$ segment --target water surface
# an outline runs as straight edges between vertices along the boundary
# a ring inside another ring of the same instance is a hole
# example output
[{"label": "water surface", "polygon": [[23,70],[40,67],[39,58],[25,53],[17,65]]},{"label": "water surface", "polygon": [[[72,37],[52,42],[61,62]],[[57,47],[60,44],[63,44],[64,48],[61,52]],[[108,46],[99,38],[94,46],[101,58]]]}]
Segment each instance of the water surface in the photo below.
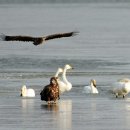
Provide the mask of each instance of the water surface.
[{"label": "water surface", "polygon": [[[8,42],[0,41],[0,119],[0,130],[6,130],[10,129],[17,130],[29,129],[64,130],[77,130],[81,129],[84,130],[88,129],[95,130],[99,130],[103,129],[108,130],[122,129],[123,130],[129,129],[130,102],[129,95],[124,99],[120,98],[116,100],[115,96],[111,93],[111,84],[117,80],[125,77],[129,78],[130,74],[129,70],[130,66],[129,52],[130,44],[130,16],[129,18],[130,10],[130,3],[88,3],[86,4],[14,4],[6,4],[0,5],[0,20],[1,18],[0,27],[1,33],[4,33],[8,35],[22,35],[41,36],[55,33],[73,31],[79,31],[80,33],[75,37],[59,39],[46,42],[46,44],[38,46],[34,46],[32,43],[14,42]],[[61,95],[61,99],[57,104],[49,105],[44,102],[40,101],[40,97],[39,94],[42,88],[49,83],[50,77],[54,75],[58,67],[62,67],[66,64],[71,64],[75,69],[67,73],[67,78],[73,85],[72,90]],[[93,78],[97,80],[97,86],[99,91],[99,95],[86,95],[82,93],[83,87],[89,84],[89,80]],[[29,99],[19,97],[20,89],[24,83],[28,87],[32,87],[36,92],[36,98]]]}]

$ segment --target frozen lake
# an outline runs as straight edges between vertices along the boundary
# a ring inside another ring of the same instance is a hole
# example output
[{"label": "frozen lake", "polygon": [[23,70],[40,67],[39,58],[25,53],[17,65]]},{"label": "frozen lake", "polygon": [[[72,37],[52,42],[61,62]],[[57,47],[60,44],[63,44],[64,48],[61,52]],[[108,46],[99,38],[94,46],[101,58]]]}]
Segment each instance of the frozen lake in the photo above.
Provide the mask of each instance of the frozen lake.
[{"label": "frozen lake", "polygon": [[[25,129],[32,130],[39,129],[54,130],[100,130],[126,130],[130,128],[130,94],[124,99],[120,98],[116,100],[115,96],[111,93],[111,84],[120,79],[125,77],[130,78],[130,50],[129,52],[130,44],[130,3],[87,3],[85,4],[6,4],[0,5],[0,32],[9,35],[24,35],[39,36],[62,32],[75,31],[80,31],[79,35],[69,38],[65,38],[46,42],[46,44],[38,46],[34,46],[32,43],[14,42],[8,42],[0,41],[0,130],[21,130]],[[75,69],[67,73],[67,78],[73,85],[72,90],[63,94],[56,105],[48,105],[40,100],[40,96],[39,94],[42,88],[49,83],[50,78],[54,75],[58,67],[62,67],[66,64],[71,64]],[[99,91],[99,95],[86,95],[82,93],[83,87],[89,84],[89,82],[92,78],[97,80],[97,87]],[[20,89],[24,84],[36,90],[36,97],[29,99],[20,97]]]}]

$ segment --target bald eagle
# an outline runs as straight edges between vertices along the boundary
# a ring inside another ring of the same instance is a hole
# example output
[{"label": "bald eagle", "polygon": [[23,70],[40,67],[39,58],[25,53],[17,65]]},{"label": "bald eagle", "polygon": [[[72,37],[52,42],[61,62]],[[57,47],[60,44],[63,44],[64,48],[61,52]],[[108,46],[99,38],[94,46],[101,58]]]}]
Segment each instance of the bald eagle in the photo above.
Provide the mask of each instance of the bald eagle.
[{"label": "bald eagle", "polygon": [[27,36],[21,36],[19,35],[15,36],[11,36],[3,34],[0,35],[0,39],[4,41],[18,41],[29,42],[33,42],[34,45],[38,45],[41,44],[46,41],[49,40],[58,38],[67,37],[75,36],[78,32],[69,32],[65,33],[61,33],[49,35],[41,37],[37,37]]}]

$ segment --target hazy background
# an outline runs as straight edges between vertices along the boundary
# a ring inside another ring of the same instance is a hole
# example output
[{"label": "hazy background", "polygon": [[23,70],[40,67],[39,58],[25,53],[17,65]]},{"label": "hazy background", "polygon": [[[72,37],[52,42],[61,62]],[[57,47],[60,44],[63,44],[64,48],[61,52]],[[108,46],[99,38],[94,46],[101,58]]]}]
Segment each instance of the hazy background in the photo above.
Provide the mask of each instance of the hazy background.
[{"label": "hazy background", "polygon": [[130,0],[0,0],[0,4],[5,3],[81,3],[82,2],[89,3],[98,2],[96,3],[101,2],[107,2],[108,3],[115,2],[113,3],[118,2],[130,2]]}]

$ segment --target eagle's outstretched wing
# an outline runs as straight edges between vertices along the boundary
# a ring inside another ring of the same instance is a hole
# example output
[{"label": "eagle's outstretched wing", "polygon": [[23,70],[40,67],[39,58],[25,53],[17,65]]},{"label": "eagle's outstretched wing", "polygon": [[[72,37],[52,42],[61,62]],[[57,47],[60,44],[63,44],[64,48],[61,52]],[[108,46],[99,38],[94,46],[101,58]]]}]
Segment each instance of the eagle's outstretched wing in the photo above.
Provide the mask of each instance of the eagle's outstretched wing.
[{"label": "eagle's outstretched wing", "polygon": [[58,38],[66,37],[70,37],[75,35],[79,32],[67,32],[69,33],[65,33],[55,34],[49,35],[42,37],[38,37],[24,36],[10,36],[3,34],[0,35],[0,39],[4,41],[18,41],[29,42],[33,42],[34,45],[38,45],[43,43],[45,41]]},{"label": "eagle's outstretched wing", "polygon": [[43,37],[45,40],[49,40],[58,38],[67,37],[76,36],[74,35],[78,34],[78,32],[67,32],[69,33],[64,33],[54,34]]},{"label": "eagle's outstretched wing", "polygon": [[43,42],[43,38],[42,37],[38,37],[24,36],[19,36],[21,35],[15,36],[11,36],[3,34],[1,34],[0,37],[1,40],[6,41],[18,41],[29,42],[33,42],[34,45],[38,45],[42,43]]}]

